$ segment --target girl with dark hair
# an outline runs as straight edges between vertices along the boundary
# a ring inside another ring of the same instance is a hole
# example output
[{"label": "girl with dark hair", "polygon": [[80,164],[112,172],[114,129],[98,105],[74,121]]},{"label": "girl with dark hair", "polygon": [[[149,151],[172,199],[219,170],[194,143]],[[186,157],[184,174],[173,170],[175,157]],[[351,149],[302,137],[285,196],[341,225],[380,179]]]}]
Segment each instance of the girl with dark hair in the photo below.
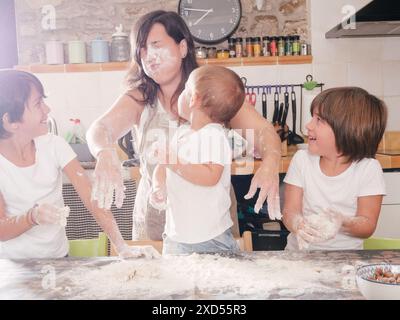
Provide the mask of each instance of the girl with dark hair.
[{"label": "girl with dark hair", "polygon": [[[128,90],[121,96],[107,113],[94,122],[87,134],[89,147],[97,159],[95,174],[95,187],[92,197],[98,200],[100,205],[109,208],[112,203],[112,194],[115,189],[115,204],[121,207],[124,196],[120,164],[115,147],[115,142],[134,128],[134,142],[140,155],[140,166],[141,178],[138,188],[134,211],[133,239],[148,238],[154,240],[161,240],[165,222],[165,212],[153,209],[149,204],[149,196],[152,188],[151,177],[156,164],[150,155],[152,142],[172,136],[180,121],[177,110],[178,97],[183,90],[189,75],[197,66],[194,50],[194,43],[189,30],[181,17],[177,13],[158,10],[148,13],[138,20],[131,33],[132,53],[133,57],[132,66],[127,76]],[[254,175],[247,198],[253,198],[258,188],[261,188],[255,209],[257,213],[268,196],[269,216],[280,218],[278,189],[279,185],[280,140],[274,130],[272,125],[260,116],[253,107],[245,103],[229,124],[231,128],[248,132],[253,128],[255,149],[263,157],[263,163]],[[248,141],[253,138],[243,135]]]},{"label": "girl with dark hair", "polygon": [[66,175],[90,212],[109,237],[119,255],[124,258],[136,257],[142,255],[158,255],[148,247],[130,247],[126,245],[111,212],[100,208],[90,199],[91,183],[77,159],[73,150],[63,138],[48,133],[47,116],[50,110],[44,101],[44,89],[39,80],[30,73],[14,70],[0,70],[0,258],[16,259],[29,258],[58,258],[66,256],[69,248],[65,229],[69,208],[64,206],[62,194],[62,174]]}]

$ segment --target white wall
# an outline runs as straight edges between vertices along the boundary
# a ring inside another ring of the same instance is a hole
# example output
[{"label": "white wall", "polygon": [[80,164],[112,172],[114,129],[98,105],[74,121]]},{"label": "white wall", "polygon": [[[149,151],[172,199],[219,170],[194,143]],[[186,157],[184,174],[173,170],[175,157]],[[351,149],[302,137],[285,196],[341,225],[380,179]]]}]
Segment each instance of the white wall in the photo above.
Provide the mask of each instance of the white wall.
[{"label": "white wall", "polygon": [[[236,67],[232,68],[241,76],[245,76],[248,80],[248,84],[254,85],[303,83],[307,74],[312,74],[315,80],[325,83],[325,88],[350,85],[362,87],[386,101],[389,108],[389,115],[388,130],[400,130],[400,37],[390,38],[379,38],[325,39],[325,33],[340,22],[344,16],[341,12],[343,5],[354,5],[357,10],[367,4],[370,0],[308,0],[308,4],[310,19],[310,36],[312,43],[313,65],[293,65]],[[107,110],[122,91],[121,83],[125,72],[105,72],[98,73],[37,74],[43,82],[46,90],[50,94],[48,102],[52,109],[52,115],[56,118],[61,134],[65,133],[69,126],[68,118],[80,118],[87,129],[91,122]],[[273,95],[268,97],[268,116],[272,117]],[[256,108],[261,112],[261,101],[257,102]],[[288,123],[291,127],[291,114],[289,114]]]}]

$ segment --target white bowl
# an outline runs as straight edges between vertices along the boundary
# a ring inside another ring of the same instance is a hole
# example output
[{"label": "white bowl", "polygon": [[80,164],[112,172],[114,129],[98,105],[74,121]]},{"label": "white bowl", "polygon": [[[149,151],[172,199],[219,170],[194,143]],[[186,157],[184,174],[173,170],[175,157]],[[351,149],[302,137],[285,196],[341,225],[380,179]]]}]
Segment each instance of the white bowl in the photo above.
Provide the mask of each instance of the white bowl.
[{"label": "white bowl", "polygon": [[381,268],[384,270],[389,270],[394,273],[400,273],[400,265],[380,264],[369,264],[361,267],[357,269],[356,275],[356,279],[357,285],[360,291],[365,298],[369,300],[400,300],[400,283],[387,283],[369,279],[375,272],[376,268]]}]

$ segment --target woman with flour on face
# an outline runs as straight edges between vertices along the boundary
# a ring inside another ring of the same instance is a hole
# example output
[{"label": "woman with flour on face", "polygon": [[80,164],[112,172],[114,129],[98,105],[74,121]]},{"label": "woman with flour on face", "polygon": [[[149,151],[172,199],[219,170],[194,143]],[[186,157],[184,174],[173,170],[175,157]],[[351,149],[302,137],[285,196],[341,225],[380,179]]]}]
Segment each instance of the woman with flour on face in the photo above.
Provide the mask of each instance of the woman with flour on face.
[{"label": "woman with flour on face", "polygon": [[[156,163],[152,157],[152,146],[155,141],[159,142],[173,135],[180,121],[177,110],[177,102],[191,71],[198,67],[195,57],[193,40],[185,23],[176,12],[153,11],[140,18],[131,32],[133,63],[127,77],[128,89],[115,103],[108,112],[95,121],[88,132],[87,139],[92,152],[97,158],[95,173],[95,187],[92,195],[103,207],[111,207],[114,189],[116,206],[121,206],[124,196],[120,164],[115,147],[115,142],[133,128],[134,142],[139,153],[141,178],[138,188],[134,211],[133,238],[146,238],[161,240],[165,222],[165,213],[150,207],[149,200],[152,188],[151,179]],[[230,127],[244,132],[248,129],[253,129],[254,138],[245,136],[249,141],[254,140],[254,147],[263,159],[263,163],[254,175],[247,198],[253,197],[259,187],[261,189],[255,208],[258,212],[267,197],[269,213],[272,218],[280,218],[278,187],[279,181],[280,140],[272,126],[257,113],[253,107],[245,103],[230,123]]]}]

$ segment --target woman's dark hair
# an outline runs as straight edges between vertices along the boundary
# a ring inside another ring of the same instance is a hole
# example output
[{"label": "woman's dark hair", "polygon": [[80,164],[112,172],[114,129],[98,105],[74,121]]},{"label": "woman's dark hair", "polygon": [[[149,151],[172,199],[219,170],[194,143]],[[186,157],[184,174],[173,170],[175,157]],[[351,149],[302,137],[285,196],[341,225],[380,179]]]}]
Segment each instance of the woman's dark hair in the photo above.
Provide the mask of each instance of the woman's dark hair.
[{"label": "woman's dark hair", "polygon": [[44,97],[44,90],[42,85],[36,76],[27,72],[15,70],[3,69],[5,70],[0,70],[0,139],[8,138],[11,134],[5,130],[3,124],[3,115],[8,114],[10,122],[16,122],[21,121],[26,105],[31,93],[32,86],[36,88],[40,94]]},{"label": "woman's dark hair", "polygon": [[[149,13],[141,17],[132,29],[131,34],[132,55],[133,59],[131,68],[128,73],[126,79],[129,90],[138,89],[143,96],[143,100],[139,101],[140,103],[154,105],[157,97],[157,93],[159,86],[156,82],[145,74],[141,61],[140,53],[141,49],[146,47],[146,42],[150,31],[154,24],[158,23],[164,26],[168,35],[178,44],[185,39],[187,43],[187,54],[182,63],[182,79],[177,89],[171,99],[171,105],[178,101],[179,94],[183,91],[186,82],[191,72],[198,67],[195,55],[195,49],[193,39],[187,26],[183,19],[175,12],[169,12],[161,10],[157,10]],[[130,95],[132,98],[136,99]]]},{"label": "woman's dark hair", "polygon": [[318,113],[320,117],[330,125],[334,133],[335,137],[337,150],[344,156],[348,157],[348,161],[358,161],[364,158],[374,158],[386,127],[387,119],[387,108],[384,102],[373,95],[369,94],[366,90],[356,87],[341,87],[326,90],[319,94],[313,101],[311,105],[311,114]]}]

